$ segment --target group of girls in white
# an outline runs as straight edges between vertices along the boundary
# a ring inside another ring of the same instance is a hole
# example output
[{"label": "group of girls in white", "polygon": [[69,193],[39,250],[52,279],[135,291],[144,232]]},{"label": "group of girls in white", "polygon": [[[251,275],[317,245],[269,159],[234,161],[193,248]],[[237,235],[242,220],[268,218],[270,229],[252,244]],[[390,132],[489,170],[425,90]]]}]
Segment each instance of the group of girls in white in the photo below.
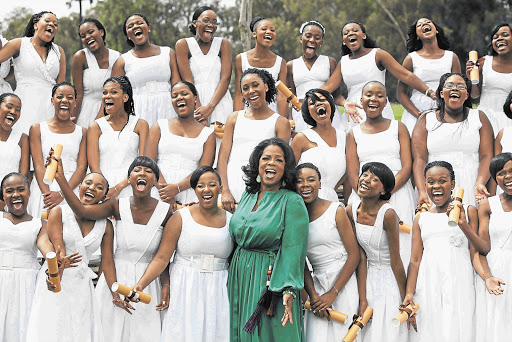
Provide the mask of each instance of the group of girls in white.
[{"label": "group of girls in white", "polygon": [[[492,31],[488,57],[466,62],[466,74],[461,74],[461,65],[441,27],[425,17],[414,22],[408,30],[407,55],[402,66],[388,53],[379,48],[362,24],[351,20],[341,27],[342,55],[341,61],[319,54],[326,28],[318,21],[306,21],[299,30],[303,54],[289,63],[271,51],[277,32],[271,20],[259,17],[250,22],[256,47],[235,57],[235,99],[227,91],[232,73],[231,47],[228,40],[214,36],[220,23],[213,9],[204,5],[194,12],[189,28],[193,36],[179,40],[174,49],[150,43],[150,22],[143,14],[130,14],[121,27],[132,49],[122,54],[106,47],[107,31],[99,21],[89,17],[79,24],[78,33],[85,48],[74,54],[72,72],[74,85],[65,81],[65,52],[53,42],[59,22],[51,11],[32,15],[22,38],[0,41],[0,89],[0,206],[4,210],[0,222],[0,340],[11,341],[341,341],[351,326],[330,320],[330,310],[362,316],[369,306],[374,314],[354,341],[500,341],[510,336],[510,295],[504,285],[511,280],[509,214],[512,208],[512,26],[501,23]],[[385,87],[386,69],[399,80],[397,96],[405,109],[402,122],[395,121]],[[44,255],[56,250],[59,263],[60,293],[47,276],[48,264],[39,265],[37,249]],[[151,295],[150,305],[110,290],[115,281]],[[277,80],[287,85],[301,100],[301,111],[293,110],[276,88]],[[392,323],[392,318],[410,305],[420,310],[397,328]],[[42,181],[49,161],[59,163],[53,184]],[[3,79],[9,75],[11,58],[17,85],[14,93]],[[463,187],[462,205],[452,203],[452,189]],[[101,263],[98,283],[88,264],[100,257]],[[457,225],[448,225],[448,213],[460,209]],[[474,85],[468,77],[477,66],[480,82]],[[61,156],[52,155],[53,144],[64,145]],[[311,311],[302,312],[300,305],[308,299]],[[349,88],[347,97],[340,95],[342,82]],[[415,216],[415,208],[424,205],[429,209]],[[473,110],[471,100],[480,97],[480,106]],[[406,224],[413,227],[409,234],[398,229]],[[343,185],[343,204],[337,197]]]}]

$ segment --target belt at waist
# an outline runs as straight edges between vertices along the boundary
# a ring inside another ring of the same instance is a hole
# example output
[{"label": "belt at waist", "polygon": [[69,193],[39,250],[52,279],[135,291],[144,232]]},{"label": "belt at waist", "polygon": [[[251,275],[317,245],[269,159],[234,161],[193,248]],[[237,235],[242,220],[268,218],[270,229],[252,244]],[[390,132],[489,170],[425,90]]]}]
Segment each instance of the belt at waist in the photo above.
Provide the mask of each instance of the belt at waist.
[{"label": "belt at waist", "polygon": [[173,263],[191,267],[198,269],[205,272],[219,271],[228,269],[228,264],[227,259],[220,258],[216,258],[212,255],[195,255],[191,256],[189,260],[183,257],[178,254],[177,253],[173,262]]},{"label": "belt at waist", "polygon": [[390,264],[386,264],[382,265],[382,264],[379,265],[372,261],[368,260],[368,268],[386,269],[391,269],[391,265]]},{"label": "belt at waist", "polygon": [[34,269],[37,270],[39,269],[39,264],[37,260],[36,256],[29,253],[25,253],[18,251],[0,251],[0,270],[10,270],[14,268]]},{"label": "belt at waist", "polygon": [[170,92],[170,87],[171,89],[169,82],[159,81],[151,81],[144,83],[144,84],[133,87],[133,91],[134,95],[137,95],[143,93],[151,93],[166,92]]},{"label": "belt at waist", "polygon": [[340,253],[331,255],[325,257],[325,259],[330,259],[326,261],[324,260],[321,264],[315,263],[310,261],[312,265],[314,274],[317,275],[333,272],[340,269],[340,265],[344,264],[348,257],[348,254],[344,253]]},{"label": "belt at waist", "polygon": [[474,163],[479,163],[479,153],[451,152],[441,152],[437,153],[433,153],[429,154],[428,158],[429,162],[438,160],[439,161],[445,161],[450,162],[454,168],[463,168],[464,166],[469,167],[467,166],[474,167]]}]

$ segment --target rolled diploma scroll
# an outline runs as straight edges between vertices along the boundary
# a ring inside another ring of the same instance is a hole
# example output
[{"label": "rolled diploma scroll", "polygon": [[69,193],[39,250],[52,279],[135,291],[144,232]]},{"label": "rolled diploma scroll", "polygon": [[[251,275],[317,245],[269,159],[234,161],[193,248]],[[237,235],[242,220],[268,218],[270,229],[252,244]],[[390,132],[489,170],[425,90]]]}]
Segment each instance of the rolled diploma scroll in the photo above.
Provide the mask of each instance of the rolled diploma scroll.
[{"label": "rolled diploma scroll", "polygon": [[[400,232],[407,233],[405,234],[410,234],[412,230],[412,226],[404,223],[404,222],[400,220],[399,223],[399,228]],[[415,218],[420,214],[429,210],[428,205],[425,203],[423,203],[420,208],[417,212],[415,216]]]},{"label": "rolled diploma scroll", "polygon": [[217,121],[212,124],[214,129],[214,131],[216,138],[221,139],[223,138],[224,130],[224,124],[218,121]]},{"label": "rolled diploma scroll", "polygon": [[293,106],[295,110],[300,111],[301,109],[301,104],[300,102],[294,94],[289,90],[287,86],[280,81],[277,81],[275,85],[278,90],[286,97],[288,102]]},{"label": "rolled diploma scroll", "polygon": [[[347,316],[347,315],[338,311],[332,309],[328,309],[330,317],[330,319],[339,323],[344,324],[346,324],[345,323]],[[306,309],[311,311],[310,301],[309,300],[304,303],[305,310]]]},{"label": "rolled diploma scroll", "polygon": [[[48,185],[52,185],[55,175],[57,169],[58,163],[57,161],[52,159],[46,169],[45,174],[43,180],[44,184]],[[53,150],[53,155],[56,157],[60,157],[62,152],[63,146],[60,144],[54,144],[52,148]]]},{"label": "rolled diploma scroll", "polygon": [[44,220],[48,220],[48,211],[46,210],[42,210],[41,215],[41,219]]},{"label": "rolled diploma scroll", "polygon": [[60,281],[60,277],[59,273],[58,264],[55,252],[50,252],[46,254],[46,258],[48,266],[49,275],[49,279],[56,287],[56,289],[52,292],[60,292],[61,288]]},{"label": "rolled diploma scroll", "polygon": [[400,326],[400,324],[404,323],[411,316],[416,313],[419,309],[419,305],[416,301],[414,303],[416,307],[414,309],[410,303],[407,307],[406,307],[404,311],[402,311],[396,316],[392,319],[392,325],[396,328]]},{"label": "rolled diploma scroll", "polygon": [[450,211],[449,216],[448,224],[450,227],[454,227],[458,226],[458,222],[460,214],[460,209],[457,205],[458,203],[462,204],[462,200],[464,195],[464,189],[462,188],[455,188],[453,194],[453,200],[454,208]]},{"label": "rolled diploma scroll", "polygon": [[476,63],[478,59],[478,55],[477,51],[470,51],[469,54],[469,60],[473,61],[475,64],[473,68],[470,72],[470,79],[472,84],[474,85],[479,83],[479,69]]},{"label": "rolled diploma scroll", "polygon": [[116,292],[126,297],[130,297],[133,295],[134,299],[135,298],[139,298],[142,303],[149,304],[151,301],[151,295],[145,293],[140,291],[138,291],[134,294],[134,296],[131,288],[127,286],[121,284],[117,282],[114,282],[111,287],[112,292]]},{"label": "rolled diploma scroll", "polygon": [[289,120],[290,126],[291,127],[291,131],[294,131],[295,129],[295,122],[293,120]]},{"label": "rolled diploma scroll", "polygon": [[373,309],[370,307],[368,305],[364,312],[362,317],[357,317],[357,321],[360,325],[356,324],[352,324],[352,325],[342,341],[345,342],[353,342],[354,340],[357,336],[358,331],[364,327],[368,322],[372,316],[373,314]]}]

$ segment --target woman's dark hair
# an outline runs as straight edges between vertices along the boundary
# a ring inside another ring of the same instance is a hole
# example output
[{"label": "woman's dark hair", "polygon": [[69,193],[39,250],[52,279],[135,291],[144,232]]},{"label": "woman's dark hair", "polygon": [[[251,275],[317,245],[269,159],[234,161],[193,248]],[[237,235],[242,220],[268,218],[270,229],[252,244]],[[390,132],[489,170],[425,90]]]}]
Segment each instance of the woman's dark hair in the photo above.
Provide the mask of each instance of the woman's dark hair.
[{"label": "woman's dark hair", "polygon": [[176,86],[180,84],[183,84],[187,86],[194,96],[198,96],[198,93],[196,88],[194,84],[190,82],[182,80],[177,82],[173,85],[172,86],[171,90]]},{"label": "woman's dark hair", "polygon": [[[211,7],[207,6],[201,6],[194,12],[192,17],[192,21],[196,21],[202,13],[208,10],[213,10]],[[196,26],[192,23],[188,25],[188,27],[190,32],[195,35],[196,33]]]},{"label": "woman's dark hair", "polygon": [[[445,103],[443,97],[442,99],[441,93],[448,78],[455,75],[460,76],[464,81],[466,85],[466,90],[468,94],[468,97],[462,106],[472,109],[471,98],[471,90],[472,86],[471,82],[465,74],[459,73],[449,72],[451,73],[446,73],[441,76],[440,80],[439,85],[436,91],[437,103],[437,110],[439,110],[439,115],[443,123],[444,121],[445,107]],[[463,120],[465,120],[468,115],[468,111],[464,111],[464,115]]]},{"label": "woman's dark hair", "polygon": [[[22,38],[23,37],[33,37],[35,33],[34,24],[35,24],[40,20],[43,15],[48,13],[52,14],[56,16],[53,12],[49,11],[42,11],[40,12],[32,15],[24,30]],[[47,49],[47,54],[50,48],[54,48],[53,45],[54,40],[54,36],[51,41],[46,43],[45,45]],[[55,51],[58,52],[58,50]]]},{"label": "woman's dark hair", "polygon": [[491,175],[494,180],[495,182],[497,173],[501,171],[504,167],[507,162],[512,160],[512,153],[508,152],[504,152],[499,154],[493,158],[492,159],[490,163],[489,170]]},{"label": "woman's dark hair", "polygon": [[[84,19],[79,23],[79,31],[81,26],[86,23],[91,23],[95,25],[98,30],[103,30],[103,34],[102,37],[104,44],[106,44],[106,40],[107,32],[105,28],[101,22],[98,19],[89,17]],[[79,37],[80,36],[80,32],[77,33],[79,33]]]},{"label": "woman's dark hair", "polygon": [[104,179],[106,183],[106,187],[104,195],[105,196],[101,199],[104,200],[108,193],[110,186],[109,188],[109,183],[107,179],[102,173],[98,172],[90,172],[83,178],[80,184],[81,185],[85,178],[90,175],[92,174],[96,174],[101,175],[103,179]]},{"label": "woman's dark hair", "polygon": [[292,148],[285,142],[278,138],[270,138],[262,141],[256,146],[250,156],[248,165],[242,167],[242,171],[245,173],[244,179],[246,186],[246,191],[252,194],[256,193],[260,190],[261,184],[257,180],[259,173],[259,162],[265,148],[269,146],[279,146],[283,152],[285,161],[285,165],[281,188],[296,192],[297,188],[296,183],[296,160]]},{"label": "woman's dark hair", "polygon": [[148,18],[142,14],[138,13],[132,13],[134,14],[130,14],[125,20],[123,24],[123,34],[125,35],[127,44],[132,47],[136,46],[135,45],[127,36],[126,24],[127,22],[131,17],[138,16],[142,18],[149,27],[150,25]]},{"label": "woman's dark hair", "polygon": [[6,175],[5,175],[0,184],[0,200],[3,201],[4,201],[3,190],[4,192],[4,184],[7,179],[14,176],[23,178],[24,181],[27,187],[28,190],[29,188],[29,182],[26,176],[18,172],[11,172]]},{"label": "woman's dark hair", "polygon": [[426,174],[429,169],[435,167],[441,167],[447,169],[449,172],[451,181],[455,181],[455,174],[452,166],[449,162],[443,161],[432,161],[425,166],[424,173],[424,177],[426,177]]},{"label": "woman's dark hair", "polygon": [[4,102],[6,98],[11,96],[15,97],[19,100],[21,104],[21,100],[19,96],[13,93],[6,92],[8,93],[4,93],[0,94],[0,104]]},{"label": "woman's dark hair", "polygon": [[[369,36],[364,25],[358,22],[353,20],[348,20],[342,27],[341,32],[342,40],[343,38],[343,28],[347,25],[353,23],[359,25],[364,35],[365,34],[367,38],[363,40],[363,46],[367,48],[375,48],[379,47],[375,40]],[[351,53],[351,51],[347,46],[342,44],[342,55],[346,55]]]},{"label": "woman's dark hair", "polygon": [[214,173],[218,180],[220,186],[222,183],[220,176],[216,170],[212,167],[207,165],[203,165],[198,168],[191,174],[190,183],[192,189],[196,189],[199,180],[202,175],[208,172]]},{"label": "woman's dark hair", "polygon": [[62,86],[68,86],[74,89],[75,100],[77,96],[77,91],[74,85],[67,81],[62,81],[53,85],[51,95],[54,96],[58,88]]},{"label": "woman's dark hair", "polygon": [[[127,76],[114,76],[116,77],[111,77],[106,80],[103,84],[104,87],[108,83],[117,83],[120,87],[123,92],[129,96],[128,101],[124,103],[124,108],[125,112],[129,115],[135,115],[133,95],[133,92],[131,84]],[[107,115],[105,107],[104,109],[104,115]]]},{"label": "woman's dark hair", "polygon": [[308,162],[306,163],[302,163],[297,166],[296,169],[297,174],[303,169],[310,169],[315,170],[318,176],[318,180],[321,181],[321,174],[318,168],[313,164]]},{"label": "woman's dark hair", "polygon": [[302,117],[307,124],[311,126],[316,127],[317,123],[311,116],[309,109],[309,100],[313,104],[320,100],[317,94],[324,96],[330,105],[331,109],[330,118],[332,124],[333,118],[335,113],[336,105],[332,96],[328,91],[318,88],[314,88],[307,91],[304,97],[303,104],[301,108]]},{"label": "woman's dark hair", "polygon": [[[503,110],[506,116],[510,119],[512,119],[512,111],[510,107],[511,107],[512,99],[512,90],[508,95],[503,106]],[[1,100],[0,103],[2,102]]]},{"label": "woman's dark hair", "polygon": [[323,25],[318,21],[314,20],[309,20],[311,21],[304,22],[301,26],[299,30],[299,33],[302,35],[304,31],[304,29],[308,26],[312,26],[310,25],[316,26],[321,29],[322,33],[322,38],[324,37],[325,33],[325,29]]},{"label": "woman's dark hair", "polygon": [[360,175],[366,172],[370,172],[379,178],[384,188],[385,194],[381,194],[380,199],[385,200],[389,200],[391,196],[391,192],[392,192],[395,186],[395,178],[393,172],[389,168],[389,167],[382,163],[378,162],[370,162],[363,165],[362,170]]},{"label": "woman's dark hair", "polygon": [[256,17],[252,19],[249,25],[250,31],[253,32],[255,31],[256,27],[256,26],[259,21],[266,20],[266,18],[264,17]]},{"label": "woman's dark hair", "polygon": [[490,42],[488,47],[489,55],[495,56],[499,54],[494,50],[492,43],[493,39],[493,37],[501,28],[506,26],[509,27],[509,28],[512,33],[512,26],[508,23],[502,23],[496,26],[495,26],[490,35]]},{"label": "woman's dark hair", "polygon": [[154,160],[146,156],[137,156],[130,165],[128,171],[128,176],[130,175],[134,168],[138,166],[147,167],[151,169],[154,172],[156,181],[158,181],[159,177],[159,173],[160,173],[158,165]]},{"label": "woman's dark hair", "polygon": [[[249,74],[255,74],[259,76],[262,80],[268,87],[265,97],[267,103],[275,102],[277,94],[277,90],[275,86],[275,81],[272,76],[268,71],[262,69],[254,68],[249,68],[243,72],[240,78],[240,88],[241,86],[241,82],[244,77]],[[244,99],[244,104],[247,101]]]},{"label": "woman's dark hair", "polygon": [[[422,41],[418,37],[416,31],[416,26],[418,22],[421,18],[415,21],[409,28],[407,32],[408,36],[406,44],[407,50],[410,53],[422,49],[423,45]],[[431,21],[435,27],[437,31],[436,35],[437,39],[438,47],[444,50],[449,50],[450,46],[450,43],[448,39],[445,35],[443,28],[439,25],[433,21]]]}]

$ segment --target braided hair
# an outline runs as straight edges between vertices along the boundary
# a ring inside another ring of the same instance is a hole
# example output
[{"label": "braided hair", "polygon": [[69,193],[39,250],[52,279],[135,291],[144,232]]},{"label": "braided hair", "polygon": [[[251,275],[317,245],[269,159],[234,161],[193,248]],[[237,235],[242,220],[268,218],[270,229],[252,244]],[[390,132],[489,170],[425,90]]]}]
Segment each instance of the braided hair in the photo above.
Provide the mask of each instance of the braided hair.
[{"label": "braided hair", "polygon": [[[33,37],[35,34],[35,30],[34,25],[41,19],[43,15],[48,13],[52,14],[56,16],[53,12],[49,11],[42,11],[40,12],[32,15],[24,30],[22,38],[23,37]],[[54,36],[51,41],[45,43],[45,47],[47,48],[47,52],[51,49],[49,48],[56,49],[53,45],[54,40]]]},{"label": "braided hair", "polygon": [[[269,72],[265,70],[256,68],[249,68],[243,72],[240,78],[240,88],[241,86],[241,82],[244,77],[249,74],[256,74],[268,87],[265,97],[267,103],[275,102],[277,94],[277,90],[275,86],[275,81]],[[244,104],[246,101],[244,98]]]},{"label": "braided hair", "polygon": [[[127,76],[115,76],[107,79],[103,84],[104,87],[108,83],[117,83],[120,87],[124,94],[126,94],[129,96],[128,101],[124,103],[124,108],[125,112],[129,115],[135,115],[133,95],[133,92],[131,84]],[[107,114],[104,108],[104,116],[108,115]]]}]

